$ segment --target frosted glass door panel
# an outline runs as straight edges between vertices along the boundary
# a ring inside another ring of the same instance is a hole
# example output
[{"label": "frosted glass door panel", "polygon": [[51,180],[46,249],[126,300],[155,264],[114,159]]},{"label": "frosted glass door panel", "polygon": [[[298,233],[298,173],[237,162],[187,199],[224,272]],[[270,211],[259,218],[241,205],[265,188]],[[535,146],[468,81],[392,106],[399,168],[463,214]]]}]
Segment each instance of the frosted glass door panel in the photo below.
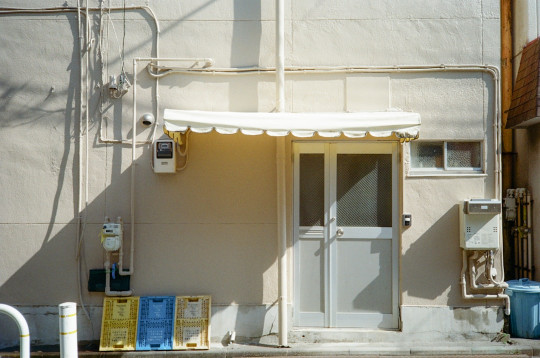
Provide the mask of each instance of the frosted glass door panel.
[{"label": "frosted glass door panel", "polygon": [[372,227],[392,227],[392,154],[337,154],[337,226]]},{"label": "frosted glass door panel", "polygon": [[324,174],[324,154],[300,154],[300,226],[324,226],[324,195],[325,191]]}]

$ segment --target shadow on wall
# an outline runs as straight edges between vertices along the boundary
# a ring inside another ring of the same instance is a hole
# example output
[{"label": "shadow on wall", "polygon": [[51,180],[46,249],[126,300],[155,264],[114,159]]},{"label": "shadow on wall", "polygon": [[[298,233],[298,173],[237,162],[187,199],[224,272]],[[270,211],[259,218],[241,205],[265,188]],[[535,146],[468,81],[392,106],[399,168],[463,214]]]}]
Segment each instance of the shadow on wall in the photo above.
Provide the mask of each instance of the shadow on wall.
[{"label": "shadow on wall", "polygon": [[[263,302],[264,276],[275,266],[275,216],[267,217],[263,223],[252,219],[267,212],[257,207],[274,206],[252,194],[262,189],[248,190],[246,196],[232,195],[248,182],[268,188],[268,182],[275,182],[274,163],[268,178],[261,178],[260,162],[252,154],[256,139],[233,136],[215,141],[211,135],[192,138],[191,153],[194,157],[214,147],[220,169],[211,169],[211,164],[192,161],[187,172],[168,177],[153,175],[149,165],[150,151],[146,146],[137,162],[137,185],[144,183],[149,190],[142,191],[137,203],[137,225],[135,273],[132,282],[135,296],[211,294],[215,304],[230,307],[236,304],[257,305]],[[30,326],[33,344],[42,344],[51,339],[57,340],[56,305],[68,301],[78,302],[76,247],[76,220],[60,218],[77,210],[77,199],[78,153],[74,133],[78,133],[78,90],[79,70],[78,45],[74,36],[69,71],[69,93],[55,93],[65,101],[64,127],[57,145],[63,149],[55,184],[55,193],[48,222],[16,226],[6,222],[4,234],[10,240],[3,240],[1,247],[16,250],[17,254],[1,260],[5,275],[1,275],[0,303],[26,307],[35,312],[47,307],[47,323],[37,314],[25,314]],[[126,147],[101,145],[96,134],[91,151],[90,189],[93,195],[87,207],[88,221],[84,231],[83,257],[87,258],[81,282],[86,303],[91,306],[101,306],[103,293],[86,293],[88,268],[102,268],[104,254],[98,238],[104,213],[112,218],[122,216],[125,221],[125,243],[129,245],[129,194],[130,170],[126,165]],[[235,15],[245,12],[246,3],[250,7],[249,11],[259,16],[249,21],[235,21],[231,60],[234,66],[258,64],[259,46],[247,49],[243,43],[245,38],[256,37],[261,43],[260,3],[235,0]],[[266,308],[254,310],[249,307],[227,316],[231,327],[246,326],[245,335],[263,335]],[[242,103],[247,103],[250,109],[257,108],[257,85],[249,91],[231,84],[231,109],[242,110]],[[18,332],[9,319],[0,321],[0,347],[18,342]],[[16,122],[2,122],[1,127],[27,126],[37,110],[29,114],[21,113]],[[99,335],[99,320],[93,335],[80,329],[79,339],[97,339]],[[241,217],[251,207],[256,213],[245,221],[228,221],[224,219]],[[120,138],[123,134],[121,121],[115,120],[112,129],[115,137]],[[3,93],[0,105],[9,106],[11,87]],[[122,118],[122,105],[113,105],[114,118]],[[151,202],[150,217],[142,216],[141,207]],[[256,202],[239,210],[236,200]],[[75,35],[77,23],[74,17],[69,17],[71,32]],[[183,215],[190,212],[203,213],[199,221],[194,214],[188,219]],[[95,108],[98,94],[93,93],[90,108]],[[272,139],[263,139],[268,147],[274,148]],[[227,213],[218,212],[228,200]],[[226,143],[226,148],[215,146],[213,142]],[[96,118],[92,117],[92,129],[96,129]],[[26,86],[20,86],[19,91],[27,91]],[[222,193],[218,199],[213,196],[216,192]],[[18,178],[6,177],[14,183]],[[186,209],[186,200],[193,205]],[[66,190],[73,191],[69,196],[65,194]],[[168,205],[159,205],[160,199]],[[79,311],[80,321],[85,319]],[[237,329],[240,336],[245,333]]]},{"label": "shadow on wall", "polygon": [[[155,217],[165,216],[165,221],[146,219],[139,205],[136,238],[135,273],[132,279],[132,287],[136,296],[210,294],[217,310],[232,306],[234,310],[219,319],[227,331],[236,329],[238,336],[262,337],[265,326],[265,308],[260,306],[263,301],[264,277],[275,263],[275,224],[241,223],[203,222],[186,222],[181,210],[176,208],[187,205],[176,197],[187,197],[186,191],[212,192],[212,188],[205,186],[216,183],[202,178],[219,174],[209,170],[204,163],[193,163],[188,172],[166,177],[150,173],[147,149],[136,165],[141,176],[136,180],[139,185],[144,183],[152,192],[140,198],[141,206],[156,196],[156,201],[168,191],[172,201],[159,212],[160,202],[154,202],[151,210]],[[11,305],[30,306],[52,306],[51,312],[60,303],[68,301],[78,302],[76,259],[76,226],[73,220],[68,223],[29,225],[16,233],[18,241],[28,243],[18,246],[18,256],[26,257],[25,262],[10,262],[14,272],[0,287],[0,302]],[[113,191],[129,195],[130,168],[119,174],[115,174],[114,182],[89,203],[88,210],[91,219],[86,226],[83,253],[88,262],[83,267],[82,285],[86,304],[100,307],[104,294],[86,292],[88,268],[102,268],[103,253],[98,236],[102,223],[98,221],[105,204],[112,218],[117,205]],[[34,344],[58,337],[50,328],[57,329],[57,322],[51,327],[41,325],[43,319],[30,315],[28,319]],[[0,324],[0,348],[6,341],[17,342],[16,328],[3,320]],[[228,182],[236,175],[238,183],[242,181],[242,172],[233,173],[235,164],[225,165],[231,172],[220,172]],[[80,339],[99,339],[99,322],[94,322],[95,330],[92,338],[89,332],[80,332]],[[129,239],[130,235],[129,216],[125,216],[125,231],[125,252],[129,254]],[[199,194],[203,206],[210,208],[221,204],[212,202],[213,198]],[[193,188],[193,181],[183,179],[188,175],[199,182],[197,188]],[[204,150],[204,144],[200,147],[195,143],[192,149],[197,157],[197,148]],[[190,202],[194,210],[204,210],[194,202]],[[238,138],[226,136],[225,141],[237,142]],[[211,141],[211,134],[196,139]],[[55,206],[71,205],[71,202],[58,202]],[[235,212],[235,205],[229,205],[229,211]],[[59,184],[59,190],[71,186]],[[79,320],[86,320],[79,310]],[[127,254],[126,264],[130,261]],[[224,155],[221,160],[228,160]]]},{"label": "shadow on wall", "polygon": [[453,206],[422,234],[414,242],[403,254],[401,260],[401,269],[402,291],[407,293],[411,297],[415,297],[427,300],[433,300],[443,295],[447,297],[449,306],[456,306],[461,304],[460,288],[461,256],[459,242],[459,208],[457,204]]}]

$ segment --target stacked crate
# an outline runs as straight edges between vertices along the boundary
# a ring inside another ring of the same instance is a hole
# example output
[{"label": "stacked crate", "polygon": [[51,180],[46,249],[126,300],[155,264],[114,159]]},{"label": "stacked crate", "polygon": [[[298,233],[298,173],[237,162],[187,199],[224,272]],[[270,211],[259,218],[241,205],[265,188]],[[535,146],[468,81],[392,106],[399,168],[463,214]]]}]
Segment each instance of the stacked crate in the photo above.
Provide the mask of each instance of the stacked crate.
[{"label": "stacked crate", "polygon": [[137,350],[172,350],[173,327],[175,308],[175,296],[157,296],[155,297],[141,297],[139,307],[139,316],[136,347]]},{"label": "stacked crate", "polygon": [[159,350],[170,350],[209,349],[210,345],[211,296],[151,296],[149,297],[108,297],[104,298],[100,351]]},{"label": "stacked crate", "polygon": [[116,297],[106,297],[104,300],[101,335],[100,342],[100,351],[120,351],[135,350],[137,331],[137,323],[139,304],[139,297],[128,297],[124,298]]},{"label": "stacked crate", "polygon": [[210,325],[210,320],[211,296],[176,296],[176,309],[174,333],[173,349],[177,350],[194,349],[209,349]]}]

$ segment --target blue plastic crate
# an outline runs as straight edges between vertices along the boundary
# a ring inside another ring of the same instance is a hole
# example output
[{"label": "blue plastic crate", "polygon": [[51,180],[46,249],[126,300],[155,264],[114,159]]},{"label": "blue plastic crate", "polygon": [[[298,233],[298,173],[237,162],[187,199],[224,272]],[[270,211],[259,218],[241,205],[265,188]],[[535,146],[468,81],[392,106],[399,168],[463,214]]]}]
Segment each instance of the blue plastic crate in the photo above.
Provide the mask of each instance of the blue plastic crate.
[{"label": "blue plastic crate", "polygon": [[149,296],[147,297],[140,297],[139,310],[139,321],[152,320],[174,320],[175,304],[175,296]]},{"label": "blue plastic crate", "polygon": [[136,346],[136,350],[171,350],[173,346],[174,321],[175,307],[175,296],[149,296],[147,297],[140,297],[139,306],[139,312],[137,333]]},{"label": "blue plastic crate", "polygon": [[173,346],[173,320],[148,320],[139,322],[136,344],[136,350],[171,350]]}]

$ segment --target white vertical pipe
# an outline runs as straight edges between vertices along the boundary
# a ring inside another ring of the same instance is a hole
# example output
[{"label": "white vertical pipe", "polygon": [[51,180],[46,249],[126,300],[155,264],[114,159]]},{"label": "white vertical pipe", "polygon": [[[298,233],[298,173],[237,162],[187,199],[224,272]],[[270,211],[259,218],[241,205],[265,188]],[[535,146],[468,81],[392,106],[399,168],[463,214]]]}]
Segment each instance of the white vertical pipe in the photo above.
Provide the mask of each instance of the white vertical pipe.
[{"label": "white vertical pipe", "polygon": [[[279,314],[279,346],[284,347],[288,346],[287,301],[287,247],[286,224],[286,202],[285,155],[285,141],[284,137],[279,137],[276,141],[277,208],[278,244],[279,264],[278,262],[279,280],[279,298],[278,302]],[[276,102],[276,110],[283,113],[285,109],[284,73],[284,0],[276,0]]]},{"label": "white vertical pipe", "polygon": [[59,329],[60,351],[60,358],[78,358],[77,329],[76,303],[70,302],[59,304]]},{"label": "white vertical pipe", "polygon": [[134,75],[133,84],[133,113],[132,134],[133,132],[132,141],[132,152],[131,175],[131,190],[130,194],[131,198],[130,205],[130,226],[131,230],[130,234],[131,238],[130,245],[130,266],[128,271],[123,271],[123,245],[121,245],[119,257],[119,275],[132,275],[134,271],[134,249],[135,227],[135,168],[136,152],[137,120],[136,101],[137,95],[136,91],[137,83],[136,79],[137,67],[137,60],[133,59],[133,71]]},{"label": "white vertical pipe", "polygon": [[[77,5],[78,36],[79,40],[79,82],[79,122],[77,146],[78,152],[78,178],[77,176],[78,183],[77,213],[76,236],[77,246],[80,246],[81,234],[82,189],[82,132],[83,110],[83,40],[81,16],[81,0],[77,0]],[[81,282],[80,281],[80,277],[76,278]]]},{"label": "white vertical pipe", "polygon": [[30,358],[30,335],[28,325],[23,315],[19,311],[12,307],[4,304],[0,304],[0,313],[3,313],[11,317],[17,324],[19,330],[20,338],[20,358]]},{"label": "white vertical pipe", "polygon": [[276,110],[279,112],[284,112],[285,110],[284,78],[284,61],[285,63],[284,56],[284,0],[276,0],[276,60]]},{"label": "white vertical pipe", "polygon": [[288,335],[287,314],[287,246],[286,223],[286,195],[285,191],[286,187],[285,182],[285,141],[284,137],[279,137],[276,142],[276,158],[277,180],[277,211],[278,247],[279,261],[278,265],[279,279],[279,326],[279,346],[284,347],[288,346],[287,335]]},{"label": "white vertical pipe", "polygon": [[533,274],[533,244],[532,239],[533,241],[532,232],[532,204],[531,197],[528,190],[524,193],[526,203],[527,213],[526,221],[526,225],[528,229],[527,236],[528,236],[527,240],[528,248],[527,253],[528,251],[528,270],[529,268],[528,274],[531,279],[534,279]]}]

